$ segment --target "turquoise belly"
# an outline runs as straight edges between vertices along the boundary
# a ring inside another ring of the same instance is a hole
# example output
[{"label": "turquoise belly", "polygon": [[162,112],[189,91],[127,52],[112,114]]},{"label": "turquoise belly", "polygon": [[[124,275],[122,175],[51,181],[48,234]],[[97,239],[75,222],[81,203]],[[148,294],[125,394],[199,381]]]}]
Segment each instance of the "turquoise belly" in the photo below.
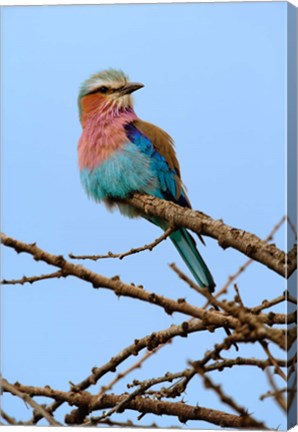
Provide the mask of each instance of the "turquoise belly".
[{"label": "turquoise belly", "polygon": [[100,201],[106,198],[124,198],[133,192],[139,191],[140,192],[152,193],[157,188],[156,180],[151,165],[150,156],[143,154],[132,142],[124,145],[122,149],[117,151],[98,167],[92,170],[87,168],[83,168],[80,173],[82,184],[88,195],[96,201]]}]

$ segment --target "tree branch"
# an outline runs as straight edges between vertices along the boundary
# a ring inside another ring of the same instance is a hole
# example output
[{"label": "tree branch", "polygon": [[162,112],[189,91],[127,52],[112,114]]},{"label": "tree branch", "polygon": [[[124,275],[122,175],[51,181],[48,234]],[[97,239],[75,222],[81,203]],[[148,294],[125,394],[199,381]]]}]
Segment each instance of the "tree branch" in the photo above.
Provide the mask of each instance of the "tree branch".
[{"label": "tree branch", "polygon": [[7,380],[3,379],[1,379],[1,384],[2,390],[3,390],[21,398],[25,403],[27,403],[43,417],[52,425],[55,426],[61,426],[61,423],[57,422],[43,407],[35,402],[26,391],[24,392],[18,387],[17,389],[15,385],[10,384]]},{"label": "tree branch", "polygon": [[157,238],[152,242],[141,247],[133,248],[126,252],[116,254],[111,252],[107,252],[109,253],[105,255],[79,255],[69,254],[70,259],[82,259],[84,260],[89,259],[95,261],[102,259],[113,258],[117,258],[121,260],[126,257],[146,250],[152,251],[154,247],[161,243],[163,241],[174,231],[174,227],[169,227],[162,235]]},{"label": "tree branch", "polygon": [[231,227],[223,223],[223,220],[214,220],[209,216],[201,212],[182,207],[176,204],[147,195],[135,193],[130,199],[124,201],[141,211],[147,216],[153,217],[158,217],[167,221],[172,226],[189,228],[198,234],[209,236],[217,240],[220,246],[224,249],[231,247],[241,252],[250,258],[263,264],[280,275],[289,278],[297,266],[295,253],[291,253],[291,263],[288,267],[286,264],[286,253],[277,248],[275,245],[267,243],[255,235],[240,229]]},{"label": "tree branch", "polygon": [[[128,401],[125,408],[142,413],[149,413],[159,415],[165,415],[178,417],[181,423],[191,420],[199,420],[208,422],[222,427],[243,428],[256,427],[264,429],[265,425],[263,423],[254,421],[248,416],[238,416],[221,411],[203,407],[188,405],[182,402],[168,402],[153,400],[147,397],[136,396],[135,399]],[[18,390],[29,397],[40,396],[48,397],[62,402],[66,402],[70,405],[74,405],[80,408],[84,408],[85,413],[108,408],[113,408],[127,398],[127,394],[119,395],[104,395],[99,401],[97,396],[92,395],[88,392],[84,391],[78,392],[69,392],[54,390],[48,386],[44,387],[36,387],[23,385],[18,383],[14,385]],[[81,424],[81,419],[76,415],[80,410],[76,410],[66,416],[66,423],[70,425]],[[5,387],[3,391],[9,391]]]},{"label": "tree branch", "polygon": [[[206,372],[204,367],[198,367],[197,366],[196,371],[203,379],[204,384],[206,389],[212,389],[218,396],[222,403],[223,403],[229,406],[234,410],[240,414],[241,416],[245,416],[246,415],[250,417],[248,414],[246,409],[239,405],[238,404],[234,399],[229,396],[226,395],[222,389],[220,385],[216,385],[205,373]],[[255,420],[254,421],[257,423]]]},{"label": "tree branch", "polygon": [[[241,265],[237,271],[233,274],[229,276],[226,282],[223,286],[214,296],[217,298],[223,294],[227,294],[228,288],[234,280],[238,278],[238,276],[242,274],[254,261],[254,260],[250,258],[245,263]],[[280,221],[276,224],[268,235],[264,240],[265,242],[269,242],[273,239],[275,234],[280,228],[285,221],[287,216],[283,216]],[[209,302],[208,301],[204,307],[208,306]]]},{"label": "tree branch", "polygon": [[[131,284],[123,283],[118,276],[109,278],[94,272],[80,265],[72,263],[64,259],[63,255],[57,255],[51,254],[39,248],[35,243],[29,244],[16,240],[1,233],[1,240],[3,244],[14,249],[19,253],[24,252],[31,254],[36,261],[43,261],[49,264],[57,267],[63,270],[63,276],[70,275],[91,283],[94,288],[104,288],[113,290],[117,296],[125,296],[138,299],[161,307],[168,313],[179,312],[194,317],[199,318],[206,326],[211,325],[217,327],[229,327],[236,328],[239,324],[239,312],[237,308],[231,306],[220,304],[222,308],[235,316],[229,316],[213,311],[208,311],[190,304],[183,299],[173,300],[144,290],[143,287],[137,287]],[[267,327],[262,327],[262,337],[267,337],[272,341],[284,349],[285,339],[284,331]],[[285,316],[281,314],[261,314],[257,317],[259,322],[270,324],[286,322]],[[241,319],[240,321],[247,319],[251,322],[256,322],[257,318],[252,315]]]},{"label": "tree branch", "polygon": [[143,363],[150,357],[154,354],[161,348],[165,346],[168,342],[165,343],[160,345],[154,349],[150,351],[148,349],[147,351],[138,361],[124,371],[117,374],[117,376],[107,385],[103,386],[98,394],[99,398],[100,397],[107,392],[107,391],[112,389],[115,384],[121,380],[126,376],[136,369],[141,368]]},{"label": "tree branch", "polygon": [[23,278],[19,279],[15,279],[9,280],[3,279],[0,284],[7,285],[18,285],[16,284],[25,285],[23,284],[28,283],[32,284],[39,281],[49,279],[64,277],[68,275],[63,273],[63,270],[59,270],[59,271],[48,274],[44,274],[37,276],[30,276],[32,277],[23,276]]},{"label": "tree branch", "polygon": [[193,317],[200,318],[205,324],[209,324],[217,326],[231,325],[233,327],[238,323],[228,317],[224,317],[219,314],[212,311],[206,311],[200,308],[193,306],[182,299],[174,300],[146,291],[142,288],[122,282],[118,276],[109,278],[94,272],[80,265],[66,261],[63,256],[51,254],[37,247],[35,243],[29,244],[16,240],[1,232],[1,242],[5,245],[12,248],[18,253],[23,252],[31,254],[36,261],[42,261],[54,266],[58,267],[63,270],[64,275],[70,275],[91,283],[94,288],[106,288],[114,291],[117,296],[125,296],[138,299],[161,307],[168,313],[179,312]]}]

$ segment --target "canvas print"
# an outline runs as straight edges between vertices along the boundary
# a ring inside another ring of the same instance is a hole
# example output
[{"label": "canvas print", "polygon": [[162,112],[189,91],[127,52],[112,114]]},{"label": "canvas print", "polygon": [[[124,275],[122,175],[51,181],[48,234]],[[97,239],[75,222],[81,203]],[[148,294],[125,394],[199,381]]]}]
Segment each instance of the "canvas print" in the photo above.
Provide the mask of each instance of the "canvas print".
[{"label": "canvas print", "polygon": [[297,9],[288,2],[202,3],[2,7],[2,218],[1,425],[6,427],[23,425],[106,428],[251,429],[289,429],[296,424],[296,271],[297,213],[296,164],[297,120]]}]

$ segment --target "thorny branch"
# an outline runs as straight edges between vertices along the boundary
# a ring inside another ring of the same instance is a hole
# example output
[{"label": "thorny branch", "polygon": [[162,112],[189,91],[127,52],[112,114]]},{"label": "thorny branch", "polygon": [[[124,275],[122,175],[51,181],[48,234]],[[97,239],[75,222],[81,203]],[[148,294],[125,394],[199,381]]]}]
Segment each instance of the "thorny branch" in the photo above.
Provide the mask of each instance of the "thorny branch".
[{"label": "thorny branch", "polygon": [[20,398],[26,403],[32,406],[32,408],[38,412],[43,417],[48,421],[50,425],[57,426],[62,425],[54,419],[43,407],[34,401],[26,391],[24,392],[19,388],[11,384],[6,380],[2,378],[1,383],[2,391],[5,391],[10,393]]},{"label": "thorny branch", "polygon": [[[184,423],[191,420],[202,420],[223,427],[244,428],[255,427],[260,427],[264,430],[265,426],[262,422],[256,422],[248,416],[240,416],[231,414],[221,411],[199,406],[194,406],[188,405],[182,402],[173,402],[155,401],[145,397],[137,396],[132,400],[126,401],[126,409],[140,412],[141,413],[151,413],[159,415],[175,416],[179,418],[180,422]],[[44,387],[40,387],[28,386],[17,383],[13,387],[25,394],[29,394],[31,398],[35,396],[42,396],[50,398],[60,402],[67,402],[70,406],[84,407],[85,414],[90,412],[118,406],[127,398],[127,394],[119,395],[105,395],[99,399],[95,396],[86,391],[78,392],[66,392],[53,389],[48,386]],[[70,425],[82,424],[82,419],[78,415],[79,411],[75,410],[66,416],[66,423]]]},{"label": "thorny branch", "polygon": [[[163,309],[168,315],[177,312],[187,316],[188,320],[137,339],[105,363],[92,368],[91,374],[77,384],[72,383],[68,391],[53,389],[49,386],[37,387],[2,380],[2,392],[18,397],[32,407],[33,417],[28,421],[19,421],[1,409],[2,424],[13,425],[34,425],[44,418],[52,425],[60,424],[55,418],[55,411],[62,405],[74,408],[65,415],[65,425],[97,425],[142,427],[141,423],[114,420],[121,412],[138,411],[138,422],[147,414],[173,416],[183,423],[193,420],[208,422],[219,427],[267,429],[265,423],[254,418],[238,399],[229,396],[221,385],[215,384],[211,375],[214,371],[223,372],[227,369],[253,367],[261,372],[266,371],[270,388],[266,394],[260,396],[260,401],[271,396],[285,412],[294,398],[296,387],[278,387],[273,374],[279,375],[287,383],[289,378],[295,375],[296,352],[290,359],[276,357],[273,353],[277,349],[282,353],[291,348],[295,342],[296,327],[285,327],[296,322],[296,313],[278,313],[271,311],[272,307],[289,302],[297,305],[297,300],[286,291],[251,308],[244,305],[239,287],[235,285],[236,295],[234,301],[219,300],[219,294],[226,292],[228,286],[213,295],[197,285],[174,265],[170,265],[182,280],[208,300],[204,308],[193,305],[182,298],[175,300],[158,295],[139,286],[122,282],[118,276],[110,278],[68,261],[62,255],[54,255],[38,247],[35,243],[28,244],[1,233],[1,242],[19,253],[24,252],[31,255],[34,260],[44,262],[59,269],[52,273],[16,279],[3,279],[2,284],[18,285],[38,283],[43,280],[72,276],[96,288],[109,289],[117,295],[137,299]],[[289,277],[296,268],[296,246],[287,255],[269,242],[285,220],[284,217],[275,227],[264,242],[252,234],[227,226],[221,221],[216,221],[203,213],[183,208],[149,197],[137,194],[129,201],[148,215],[162,217],[169,222],[170,228],[161,236],[148,245],[120,254],[109,254],[105,256],[76,256],[74,257],[96,259],[108,257],[120,258],[155,247],[169,235],[174,228],[182,225],[198,233],[215,238],[223,248],[232,247],[247,255],[251,259],[228,280],[229,285],[254,261],[258,261],[282,276]],[[135,373],[157,351],[178,338],[191,337],[194,333],[208,332],[223,336],[222,329],[229,329],[229,335],[209,349],[199,358],[189,361],[188,366],[179,371],[168,371],[161,376],[147,378],[142,381],[134,379],[127,384],[128,392],[115,394],[109,392],[119,383]],[[223,404],[227,405],[235,414],[196,405],[196,400],[192,405],[184,403],[181,398],[189,385],[198,375],[202,377],[205,386],[215,392]],[[241,349],[244,344],[262,345],[264,358],[234,356],[232,348],[237,343]],[[144,350],[147,350],[140,359],[124,369],[124,363]],[[108,374],[113,373],[120,368],[119,374],[107,384],[103,385],[101,380]],[[41,396],[49,398],[52,402],[48,405],[41,405],[34,400]],[[228,352],[233,358],[223,358],[224,351]],[[91,394],[91,388],[97,385],[96,394]],[[282,396],[289,393],[288,401]]]},{"label": "thorny branch", "polygon": [[287,410],[287,406],[286,401],[283,396],[282,392],[278,391],[280,390],[278,389],[274,379],[273,376],[267,368],[267,371],[266,371],[269,382],[273,390],[274,396],[277,403],[284,412],[288,411]]},{"label": "thorny branch", "polygon": [[55,272],[48,274],[37,276],[30,277],[24,276],[20,279],[15,279],[9,280],[3,279],[0,284],[7,285],[25,285],[23,284],[28,283],[32,284],[38,281],[50,279],[54,279],[62,277],[66,277],[68,275],[63,273],[63,269]]},{"label": "thorny branch", "polygon": [[[242,416],[246,416],[250,417],[246,409],[238,405],[234,399],[226,395],[226,393],[222,390],[221,386],[214,384],[211,378],[205,373],[206,371],[204,367],[198,367],[197,366],[196,371],[203,379],[204,384],[207,389],[212,389],[218,396],[223,403],[229,406],[240,415]],[[264,425],[261,426],[264,427]],[[257,423],[255,420],[254,421]]]},{"label": "thorny branch", "polygon": [[[112,389],[115,384],[121,380],[126,376],[136,369],[141,368],[142,364],[150,357],[154,354],[160,349],[168,343],[168,342],[165,342],[165,344],[161,344],[156,347],[155,349],[151,350],[147,350],[141,359],[140,359],[135,363],[127,369],[125,371],[118,373],[118,374],[109,384],[102,387],[98,395],[99,397],[106,393],[107,391]],[[168,341],[171,342],[171,339]]]},{"label": "thorny branch", "polygon": [[[118,276],[110,278],[94,272],[80,265],[65,260],[63,256],[51,254],[39,248],[35,243],[29,244],[16,240],[1,233],[1,240],[3,244],[14,249],[19,253],[24,252],[32,255],[36,261],[42,261],[59,268],[63,271],[64,275],[73,276],[91,283],[93,287],[97,289],[102,288],[110,289],[118,296],[125,296],[138,299],[163,308],[169,314],[176,312],[201,319],[207,324],[215,325],[216,327],[229,325],[233,328],[238,324],[232,317],[222,315],[212,311],[207,311],[188,303],[183,299],[173,300],[147,291],[140,287],[122,282]],[[258,318],[269,325],[286,323],[286,316],[283,314],[260,314]],[[284,346],[282,333],[278,333],[269,328],[265,331],[271,335],[273,341],[279,345]],[[289,320],[295,320],[293,315]]]},{"label": "thorny branch", "polygon": [[[217,298],[222,295],[227,293],[228,288],[254,261],[251,257],[243,264],[242,264],[236,272],[228,277],[227,281],[220,290],[219,289],[215,295],[216,299]],[[286,216],[283,216],[280,221],[276,224],[264,240],[266,242],[272,241],[276,232],[277,232],[287,219]],[[207,302],[206,306],[210,303],[208,302]]]},{"label": "thorny branch", "polygon": [[168,222],[173,226],[179,227],[182,226],[190,229],[198,234],[208,236],[217,240],[219,245],[224,249],[231,247],[241,252],[250,258],[265,265],[270,269],[284,277],[289,278],[297,267],[297,245],[290,251],[287,258],[287,254],[279,249],[274,245],[262,240],[255,235],[240,229],[231,227],[227,225],[221,220],[215,220],[202,212],[182,207],[174,203],[159,199],[152,196],[135,193],[127,202],[148,216],[160,217]]},{"label": "thorny branch", "polygon": [[89,259],[95,261],[100,260],[98,259],[116,258],[120,259],[120,260],[128,256],[147,250],[151,251],[158,245],[163,241],[174,231],[174,227],[169,227],[164,233],[152,242],[141,247],[135,248],[133,248],[126,252],[116,254],[111,252],[107,252],[109,253],[105,255],[79,255],[69,254],[70,259]]}]

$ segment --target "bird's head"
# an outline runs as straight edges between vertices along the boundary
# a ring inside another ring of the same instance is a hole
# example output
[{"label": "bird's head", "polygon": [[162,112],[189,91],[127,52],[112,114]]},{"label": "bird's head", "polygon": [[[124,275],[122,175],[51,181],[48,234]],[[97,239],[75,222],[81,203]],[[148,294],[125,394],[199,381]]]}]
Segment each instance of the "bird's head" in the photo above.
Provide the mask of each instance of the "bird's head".
[{"label": "bird's head", "polygon": [[121,70],[109,69],[93,75],[82,84],[79,95],[79,103],[80,117],[84,114],[87,115],[93,111],[103,112],[115,110],[117,113],[121,109],[127,109],[132,107],[133,103],[131,94],[144,86],[143,84],[129,81],[128,76],[124,74]]}]

